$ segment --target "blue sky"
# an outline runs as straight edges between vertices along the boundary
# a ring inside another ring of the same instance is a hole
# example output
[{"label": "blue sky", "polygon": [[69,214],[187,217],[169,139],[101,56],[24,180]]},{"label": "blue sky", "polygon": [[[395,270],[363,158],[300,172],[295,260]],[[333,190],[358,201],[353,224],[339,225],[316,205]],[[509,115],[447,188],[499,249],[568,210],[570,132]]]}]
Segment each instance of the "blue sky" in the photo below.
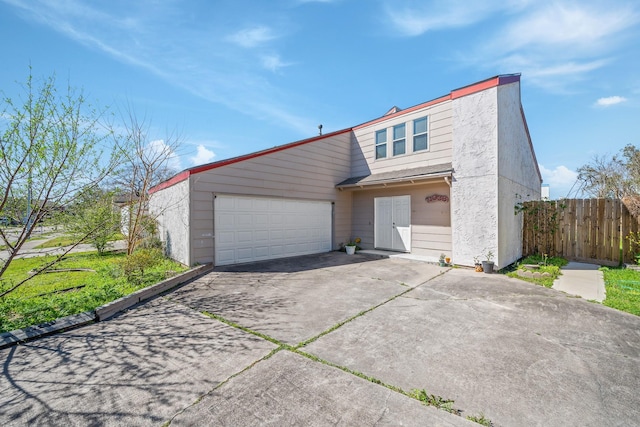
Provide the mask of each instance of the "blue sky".
[{"label": "blue sky", "polygon": [[24,82],[31,64],[35,76],[48,76],[55,72],[58,81],[82,88],[89,99],[114,111],[129,104],[138,115],[152,119],[152,139],[160,140],[176,129],[185,140],[175,162],[181,169],[262,149],[317,135],[319,123],[328,132],[352,126],[380,116],[394,105],[404,108],[448,94],[451,90],[499,74],[522,73],[522,101],[544,182],[550,184],[552,198],[566,196],[575,181],[575,170],[597,156],[616,154],[625,144],[640,145],[640,5],[637,1],[593,0],[566,1],[514,0],[489,1],[447,0],[191,0],[92,0],[0,0],[0,36],[2,43],[0,90],[13,97],[18,89],[15,82]]}]

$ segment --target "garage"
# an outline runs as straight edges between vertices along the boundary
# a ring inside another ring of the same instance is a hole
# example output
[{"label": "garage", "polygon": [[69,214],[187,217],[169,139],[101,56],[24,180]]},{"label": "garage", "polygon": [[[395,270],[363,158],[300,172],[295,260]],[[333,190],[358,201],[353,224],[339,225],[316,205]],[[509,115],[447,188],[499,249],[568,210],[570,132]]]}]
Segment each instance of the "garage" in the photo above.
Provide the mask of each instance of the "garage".
[{"label": "garage", "polygon": [[332,202],[279,198],[230,195],[216,195],[214,199],[214,248],[216,265],[226,265],[316,253],[329,252],[332,247]]}]

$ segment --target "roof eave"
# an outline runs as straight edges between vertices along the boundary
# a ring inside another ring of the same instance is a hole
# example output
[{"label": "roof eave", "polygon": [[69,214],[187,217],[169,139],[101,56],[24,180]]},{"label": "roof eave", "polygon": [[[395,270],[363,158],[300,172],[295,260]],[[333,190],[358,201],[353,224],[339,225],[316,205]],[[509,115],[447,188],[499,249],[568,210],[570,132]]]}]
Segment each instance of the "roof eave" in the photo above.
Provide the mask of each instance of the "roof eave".
[{"label": "roof eave", "polygon": [[390,186],[394,186],[413,185],[423,183],[429,181],[433,181],[450,177],[453,175],[453,170],[450,170],[437,173],[419,176],[397,178],[375,181],[341,185],[336,185],[336,188],[340,190],[349,190],[376,187],[384,188]]}]

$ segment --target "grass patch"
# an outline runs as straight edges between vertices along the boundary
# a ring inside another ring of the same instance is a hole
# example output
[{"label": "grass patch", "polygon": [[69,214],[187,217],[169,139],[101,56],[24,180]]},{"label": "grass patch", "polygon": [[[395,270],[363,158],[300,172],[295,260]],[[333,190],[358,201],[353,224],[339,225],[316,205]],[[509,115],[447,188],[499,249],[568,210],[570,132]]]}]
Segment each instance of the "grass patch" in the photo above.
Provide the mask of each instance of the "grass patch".
[{"label": "grass patch", "polygon": [[604,305],[639,316],[640,316],[640,271],[626,269],[602,267],[606,291],[606,298],[603,302]]},{"label": "grass patch", "polygon": [[484,414],[480,414],[479,416],[467,416],[466,419],[487,427],[492,427],[493,425],[491,421],[484,416]]},{"label": "grass patch", "polygon": [[66,235],[63,236],[55,237],[55,238],[47,240],[41,244],[35,247],[35,249],[40,249],[69,246],[76,243],[76,239]]},{"label": "grass patch", "polygon": [[424,404],[428,406],[433,406],[439,409],[445,410],[445,411],[459,415],[460,414],[460,410],[453,408],[454,401],[449,399],[445,399],[440,396],[429,394],[423,389],[422,390],[414,389],[412,392],[411,396],[416,399],[420,401]]},{"label": "grass patch", "polygon": [[[506,273],[507,276],[519,279],[550,288],[552,287],[554,282],[561,273],[560,268],[568,263],[566,259],[559,257],[546,257],[539,255],[533,255],[522,259],[514,265],[510,272]],[[517,273],[520,271],[528,270],[524,265],[537,265],[538,268],[529,270],[533,272],[548,273],[548,275],[537,277],[524,277]]]},{"label": "grass patch", "polygon": [[[135,283],[128,282],[122,272],[121,264],[127,255],[112,253],[100,256],[95,252],[70,254],[53,268],[60,269],[91,269],[95,271],[66,271],[38,275],[8,295],[0,299],[0,332],[3,332],[51,321],[61,317],[92,310],[104,304],[165,279],[167,271],[179,272],[186,271],[186,267],[170,260],[162,260],[156,265],[146,270],[144,276]],[[28,275],[30,271],[55,258],[51,256],[15,259],[2,277],[0,288],[5,290],[13,283]]]}]

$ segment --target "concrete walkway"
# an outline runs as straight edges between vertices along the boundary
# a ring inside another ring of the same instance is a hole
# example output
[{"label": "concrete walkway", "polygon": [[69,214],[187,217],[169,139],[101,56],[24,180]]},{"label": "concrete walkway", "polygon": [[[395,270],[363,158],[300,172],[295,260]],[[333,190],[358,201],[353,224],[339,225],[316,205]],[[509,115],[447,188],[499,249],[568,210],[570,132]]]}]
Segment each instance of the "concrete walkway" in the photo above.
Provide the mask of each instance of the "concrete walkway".
[{"label": "concrete walkway", "polygon": [[562,275],[557,278],[553,285],[553,289],[559,290],[571,295],[575,295],[587,300],[597,301],[601,303],[606,297],[606,293],[602,271],[598,271],[599,265],[576,262],[569,262],[567,265],[561,268]]}]

